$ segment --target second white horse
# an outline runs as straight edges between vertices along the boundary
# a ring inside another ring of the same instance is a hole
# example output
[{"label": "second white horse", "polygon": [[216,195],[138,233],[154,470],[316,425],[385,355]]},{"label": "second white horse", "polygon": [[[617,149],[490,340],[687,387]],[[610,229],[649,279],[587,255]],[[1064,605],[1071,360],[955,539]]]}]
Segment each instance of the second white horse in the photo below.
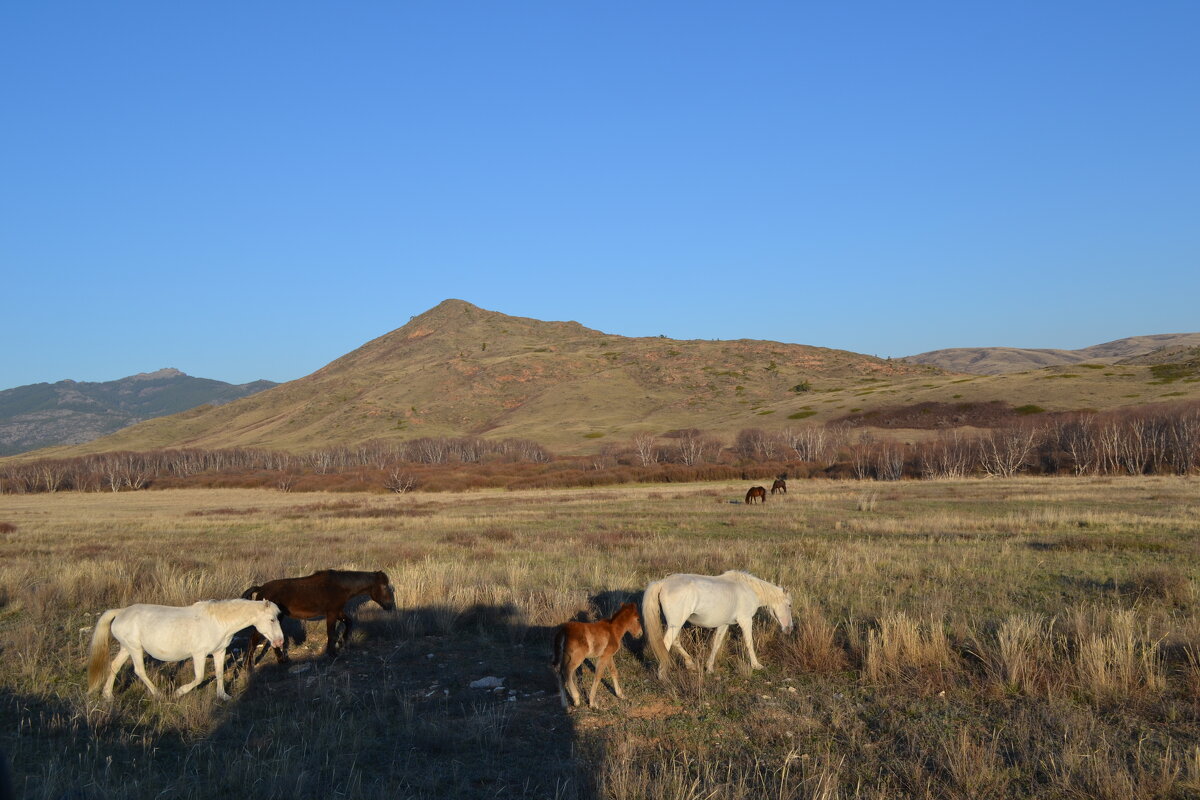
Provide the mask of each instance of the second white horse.
[{"label": "second white horse", "polygon": [[[684,623],[716,629],[711,651],[707,663],[707,671],[711,672],[730,624],[737,623],[741,629],[752,670],[762,668],[753,646],[752,618],[760,607],[768,606],[784,632],[790,632],[792,625],[792,595],[782,588],[744,572],[731,570],[717,576],[674,574],[648,585],[643,598],[643,624],[646,638],[659,662],[659,677],[665,677],[672,651],[679,653],[689,668],[694,668],[694,661],[678,641]],[[663,617],[666,622],[665,633],[663,627]]]}]

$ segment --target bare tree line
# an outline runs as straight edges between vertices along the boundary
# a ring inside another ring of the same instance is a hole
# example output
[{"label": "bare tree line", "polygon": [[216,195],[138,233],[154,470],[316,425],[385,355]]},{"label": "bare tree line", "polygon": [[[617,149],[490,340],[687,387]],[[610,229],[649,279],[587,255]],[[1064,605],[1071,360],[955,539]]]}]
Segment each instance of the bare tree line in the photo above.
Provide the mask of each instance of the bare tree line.
[{"label": "bare tree line", "polygon": [[387,471],[392,477],[392,491],[406,491],[415,487],[413,481],[404,475],[402,466],[415,464],[548,463],[554,457],[535,441],[517,439],[487,440],[474,437],[450,438],[427,437],[403,442],[370,442],[351,447],[322,448],[299,454],[267,450],[239,448],[206,450],[192,449],[105,453],[74,458],[18,463],[0,468],[0,493],[26,493],[68,491],[117,491],[142,489],[155,480],[219,473],[279,472],[278,488],[288,489],[296,473],[332,475],[365,468]]},{"label": "bare tree line", "polygon": [[1033,474],[1113,475],[1190,474],[1200,467],[1200,404],[1192,403],[1100,412],[1062,413],[983,430],[951,429],[914,444],[887,440],[845,425],[811,425],[768,432],[754,427],[741,430],[730,445],[697,429],[676,430],[662,436],[641,432],[588,458],[557,458],[537,442],[521,439],[489,440],[476,437],[427,437],[401,442],[369,442],[355,446],[324,448],[298,454],[243,448],[212,450],[190,449],[98,454],[76,458],[14,463],[0,468],[0,493],[138,490],[168,478],[171,485],[187,485],[186,479],[205,475],[261,473],[271,475],[270,485],[288,492],[302,475],[335,476],[358,472],[372,475],[375,486],[402,494],[420,487],[419,469],[504,464],[544,465],[553,470],[585,470],[595,474],[609,471],[617,483],[634,468],[647,477],[647,470],[729,468],[739,465],[776,465],[800,475],[882,480]]}]

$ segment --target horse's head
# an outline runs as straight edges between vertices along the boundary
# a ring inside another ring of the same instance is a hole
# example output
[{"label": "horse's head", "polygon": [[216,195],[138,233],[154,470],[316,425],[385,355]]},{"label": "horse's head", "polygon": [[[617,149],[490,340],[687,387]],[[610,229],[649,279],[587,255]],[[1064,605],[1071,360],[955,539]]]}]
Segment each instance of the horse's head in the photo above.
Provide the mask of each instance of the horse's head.
[{"label": "horse's head", "polygon": [[622,606],[619,613],[629,618],[629,622],[627,632],[636,637],[643,637],[643,630],[641,616],[635,603],[627,603]]},{"label": "horse's head", "polygon": [[386,573],[380,571],[375,573],[376,579],[369,592],[369,596],[384,609],[390,611],[395,609],[395,603],[394,590]]},{"label": "horse's head", "polygon": [[257,631],[270,641],[271,645],[276,648],[282,648],[284,641],[284,635],[278,619],[280,611],[275,603],[265,599],[261,601],[261,610],[254,620],[253,625]]},{"label": "horse's head", "polygon": [[789,633],[792,628],[792,597],[790,593],[785,590],[780,589],[778,597],[774,601],[770,603],[770,608],[784,633]]}]

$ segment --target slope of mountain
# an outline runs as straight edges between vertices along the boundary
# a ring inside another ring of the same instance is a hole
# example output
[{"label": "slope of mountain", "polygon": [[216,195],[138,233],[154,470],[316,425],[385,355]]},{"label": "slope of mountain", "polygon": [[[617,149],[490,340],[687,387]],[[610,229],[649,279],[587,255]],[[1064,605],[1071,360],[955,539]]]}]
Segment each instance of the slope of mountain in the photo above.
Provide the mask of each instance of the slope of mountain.
[{"label": "slope of mountain", "polygon": [[180,446],[215,447],[243,446],[298,450],[377,439],[454,435],[530,438],[567,453],[601,444],[604,438],[644,430],[662,433],[683,426],[731,432],[775,413],[777,404],[795,405],[798,398],[863,377],[882,380],[942,374],[937,368],[884,360],[844,351],[764,341],[683,341],[664,338],[628,338],[595,331],[573,322],[546,322],[487,311],[460,300],[449,300],[307,376],[231,404],[149,421],[71,452]]},{"label": "slope of mountain", "polygon": [[53,384],[41,383],[0,391],[0,456],[57,445],[72,445],[90,441],[143,420],[178,413],[199,405],[227,403],[277,385],[267,380],[238,385],[189,376],[178,370],[169,368],[106,382],[80,382],[65,380]]},{"label": "slope of mountain", "polygon": [[1143,355],[1162,348],[1179,348],[1200,346],[1200,333],[1180,333],[1131,337],[1075,350],[1014,348],[1006,347],[951,348],[932,351],[902,358],[905,362],[934,365],[947,370],[982,375],[1000,375],[1054,366],[1062,366],[1084,362],[1111,363]]},{"label": "slope of mountain", "polygon": [[[751,340],[719,341],[621,337],[592,330],[573,322],[546,322],[487,311],[460,300],[449,300],[305,377],[219,407],[206,406],[140,423],[85,445],[40,451],[35,457],[70,456],[93,452],[184,447],[253,447],[297,452],[369,441],[473,435],[532,439],[560,454],[594,452],[609,443],[627,444],[635,432],[666,436],[683,428],[696,428],[730,441],[744,427],[771,430],[847,419],[889,437],[919,438],[940,427],[978,427],[994,417],[1062,410],[1103,409],[1167,401],[1200,399],[1200,381],[1185,363],[1122,364],[1084,363],[999,375],[951,373],[937,367],[801,345]],[[1120,353],[1119,343],[1110,343],[1108,352]]]}]

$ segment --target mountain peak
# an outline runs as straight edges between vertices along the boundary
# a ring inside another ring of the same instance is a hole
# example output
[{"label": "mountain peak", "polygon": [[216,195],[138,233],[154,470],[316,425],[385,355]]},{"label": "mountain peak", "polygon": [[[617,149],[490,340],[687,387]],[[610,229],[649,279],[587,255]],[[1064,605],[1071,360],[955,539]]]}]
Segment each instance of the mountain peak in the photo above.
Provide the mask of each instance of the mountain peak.
[{"label": "mountain peak", "polygon": [[175,368],[163,368],[153,372],[140,373],[130,376],[129,380],[145,381],[150,380],[159,380],[178,377],[186,377],[186,374]]}]

